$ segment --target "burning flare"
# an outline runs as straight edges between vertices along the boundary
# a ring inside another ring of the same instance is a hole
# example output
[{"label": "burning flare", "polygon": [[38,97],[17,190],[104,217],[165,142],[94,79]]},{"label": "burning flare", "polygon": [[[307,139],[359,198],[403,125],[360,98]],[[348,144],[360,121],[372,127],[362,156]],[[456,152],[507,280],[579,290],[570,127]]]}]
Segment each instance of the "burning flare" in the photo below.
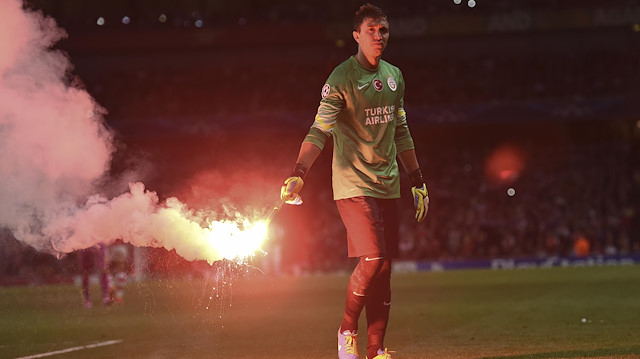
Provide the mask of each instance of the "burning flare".
[{"label": "burning flare", "polygon": [[[235,219],[222,221],[210,219],[216,214],[206,211],[194,211],[189,209],[175,197],[169,198],[160,205],[157,193],[146,190],[143,183],[130,183],[130,191],[109,201],[104,198],[96,196],[90,198],[85,207],[72,216],[64,216],[53,222],[47,228],[49,237],[58,239],[51,243],[56,251],[67,253],[77,249],[89,247],[97,243],[107,243],[120,239],[136,246],[163,247],[176,253],[188,260],[205,260],[210,263],[223,259],[241,260],[256,254],[267,238],[267,221],[253,221],[236,213]],[[72,233],[65,238],[64,233]]]},{"label": "burning flare", "polygon": [[211,252],[211,256],[204,256],[211,264],[210,258],[216,258],[220,255],[225,259],[240,259],[252,256],[259,250],[267,237],[267,227],[265,222],[261,221],[253,223],[247,220],[242,223],[242,230],[236,222],[212,222],[209,227],[205,229],[207,233],[206,241],[207,239]]}]

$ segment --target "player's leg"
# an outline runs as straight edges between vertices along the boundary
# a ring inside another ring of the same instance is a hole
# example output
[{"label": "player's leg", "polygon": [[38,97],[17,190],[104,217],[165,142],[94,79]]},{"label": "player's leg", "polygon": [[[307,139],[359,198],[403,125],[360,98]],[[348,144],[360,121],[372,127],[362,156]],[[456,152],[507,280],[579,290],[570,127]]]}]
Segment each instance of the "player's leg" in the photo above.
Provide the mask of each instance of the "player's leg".
[{"label": "player's leg", "polygon": [[376,281],[377,276],[384,263],[381,255],[374,255],[361,257],[356,267],[351,275],[348,286],[344,316],[341,326],[341,330],[357,331],[358,327],[358,320],[361,313],[373,292],[373,285]]},{"label": "player's leg", "polygon": [[[367,344],[367,358],[386,358],[390,356],[384,347],[384,339],[389,319],[391,304],[391,286],[392,258],[397,257],[399,253],[399,226],[397,210],[397,204],[395,200],[379,200],[382,211],[384,231],[385,252],[386,254],[382,265],[372,287],[372,292],[366,304],[367,330],[368,339]],[[379,356],[381,352],[383,356]]]},{"label": "player's leg", "polygon": [[127,245],[119,243],[110,247],[110,263],[111,273],[114,273],[114,299],[116,303],[123,303],[124,297],[124,290],[127,280],[129,249]]},{"label": "player's leg", "polygon": [[350,277],[346,298],[344,314],[338,334],[338,355],[340,359],[358,359],[356,335],[358,328],[358,320],[363,309],[371,296],[373,284],[376,280],[376,277],[384,262],[381,255],[362,256]]},{"label": "player's leg", "polygon": [[126,284],[127,278],[127,273],[123,271],[120,271],[116,273],[115,278],[115,302],[119,304],[123,303],[124,297],[124,288]]},{"label": "player's leg", "polygon": [[78,252],[78,262],[80,269],[82,288],[82,292],[84,301],[84,305],[87,309],[92,307],[90,292],[90,275],[92,271],[93,267],[93,256],[90,249],[85,249]]},{"label": "player's leg", "polygon": [[348,348],[352,353],[356,346],[355,337],[358,327],[358,320],[372,289],[372,285],[382,265],[385,246],[383,240],[382,214],[377,202],[372,197],[355,197],[336,201],[338,209],[347,230],[348,240],[348,257],[361,257],[349,280],[344,313],[338,336],[339,358],[358,358],[357,351],[346,357],[340,349]]},{"label": "player's leg", "polygon": [[372,292],[365,306],[366,310],[367,326],[367,358],[374,358],[377,354],[378,350],[384,348],[384,339],[388,323],[391,303],[391,290],[390,286],[391,270],[391,259],[385,259],[375,280]]},{"label": "player's leg", "polygon": [[108,269],[108,258],[107,247],[104,245],[99,245],[98,250],[96,257],[96,264],[99,269],[100,283],[102,294],[102,300],[104,305],[110,305],[112,301],[111,296],[111,291],[112,283]]}]

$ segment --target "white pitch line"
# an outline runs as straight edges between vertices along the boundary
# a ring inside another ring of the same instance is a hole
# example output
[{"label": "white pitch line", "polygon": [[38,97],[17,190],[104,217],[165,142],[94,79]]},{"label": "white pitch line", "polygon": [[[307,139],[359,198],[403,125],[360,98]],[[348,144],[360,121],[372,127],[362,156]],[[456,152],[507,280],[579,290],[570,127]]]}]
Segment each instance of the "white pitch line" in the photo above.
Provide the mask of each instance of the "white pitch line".
[{"label": "white pitch line", "polygon": [[75,347],[54,351],[38,354],[16,358],[14,359],[32,359],[39,358],[76,351],[104,346],[116,344],[122,342],[120,338],[119,340],[113,340],[91,344]]}]

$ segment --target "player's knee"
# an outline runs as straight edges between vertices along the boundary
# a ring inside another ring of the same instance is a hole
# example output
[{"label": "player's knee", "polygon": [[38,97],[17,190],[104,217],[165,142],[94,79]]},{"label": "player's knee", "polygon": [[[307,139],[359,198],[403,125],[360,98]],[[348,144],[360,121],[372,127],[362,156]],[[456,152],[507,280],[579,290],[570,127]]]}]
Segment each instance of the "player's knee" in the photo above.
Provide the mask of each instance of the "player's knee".
[{"label": "player's knee", "polygon": [[350,285],[354,294],[360,296],[365,296],[369,295],[374,281],[384,266],[384,261],[382,257],[377,257],[366,256],[359,258],[361,259],[351,275]]},{"label": "player's knee", "polygon": [[379,270],[379,274],[380,276],[389,277],[390,279],[391,273],[391,260],[386,259],[382,261],[381,266]]},{"label": "player's knee", "polygon": [[360,266],[369,273],[373,276],[377,275],[377,274],[384,266],[386,261],[383,256],[377,255],[375,256],[366,256],[360,257],[359,261],[358,266]]}]

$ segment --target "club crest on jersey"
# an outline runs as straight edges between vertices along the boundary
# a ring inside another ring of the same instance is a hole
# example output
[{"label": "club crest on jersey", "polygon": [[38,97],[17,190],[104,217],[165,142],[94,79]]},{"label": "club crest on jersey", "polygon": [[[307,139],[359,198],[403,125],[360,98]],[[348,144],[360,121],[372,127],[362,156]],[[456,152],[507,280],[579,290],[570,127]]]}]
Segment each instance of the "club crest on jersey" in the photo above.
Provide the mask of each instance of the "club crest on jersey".
[{"label": "club crest on jersey", "polygon": [[329,95],[330,91],[330,86],[328,83],[324,85],[321,92],[321,96],[323,99],[327,97]]},{"label": "club crest on jersey", "polygon": [[397,87],[397,85],[393,77],[389,76],[388,78],[387,76],[387,83],[389,87],[392,91],[396,91]]},{"label": "club crest on jersey", "polygon": [[372,83],[375,90],[379,92],[382,91],[383,87],[383,83],[380,79],[376,78],[377,79],[374,79]]}]

